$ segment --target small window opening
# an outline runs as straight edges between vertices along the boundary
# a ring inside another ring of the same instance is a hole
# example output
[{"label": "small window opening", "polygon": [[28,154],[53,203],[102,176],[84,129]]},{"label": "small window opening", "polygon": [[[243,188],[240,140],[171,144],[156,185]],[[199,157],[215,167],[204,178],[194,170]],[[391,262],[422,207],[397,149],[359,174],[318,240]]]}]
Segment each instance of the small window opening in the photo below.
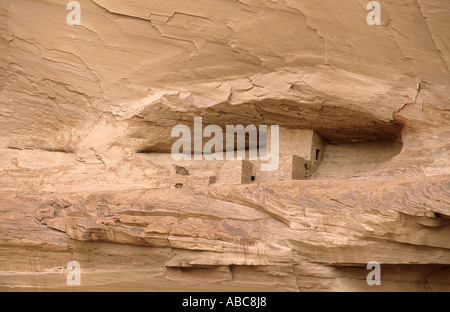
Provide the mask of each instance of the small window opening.
[{"label": "small window opening", "polygon": [[320,152],[320,150],[318,149],[316,149],[316,155],[315,160],[319,160]]}]

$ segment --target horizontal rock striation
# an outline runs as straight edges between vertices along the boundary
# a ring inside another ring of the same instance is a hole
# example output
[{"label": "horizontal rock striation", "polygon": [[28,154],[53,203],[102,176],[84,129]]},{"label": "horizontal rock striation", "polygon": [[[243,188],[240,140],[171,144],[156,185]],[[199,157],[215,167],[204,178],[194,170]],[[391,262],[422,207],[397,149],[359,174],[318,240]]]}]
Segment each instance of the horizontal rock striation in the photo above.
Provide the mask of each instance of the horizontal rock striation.
[{"label": "horizontal rock striation", "polygon": [[[67,4],[60,1],[4,0],[0,5],[0,291],[59,290],[244,291],[450,291],[450,99],[449,86],[450,6],[447,0],[406,0],[401,3],[382,3],[381,26],[368,26],[366,2],[342,1],[337,2],[224,0],[155,1],[81,0],[81,26],[67,26]],[[193,129],[194,117],[201,117],[205,125],[274,125],[293,130],[312,130],[320,136],[324,147],[321,163],[301,181],[278,180],[234,186],[221,180],[225,161],[176,161],[169,155],[175,139],[170,135],[174,125],[186,125]],[[78,261],[82,269],[82,283],[77,289],[67,285],[67,262]],[[368,286],[366,265],[373,260],[382,264],[382,286]]]}]

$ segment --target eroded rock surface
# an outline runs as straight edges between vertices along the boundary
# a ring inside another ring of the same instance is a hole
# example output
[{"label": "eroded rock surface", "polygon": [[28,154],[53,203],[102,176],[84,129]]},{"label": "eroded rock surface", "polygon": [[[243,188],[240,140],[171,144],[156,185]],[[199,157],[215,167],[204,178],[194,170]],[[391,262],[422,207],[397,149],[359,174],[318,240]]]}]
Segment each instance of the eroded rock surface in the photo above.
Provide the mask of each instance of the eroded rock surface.
[{"label": "eroded rock surface", "polygon": [[[450,108],[449,89],[450,3],[446,0],[407,0],[382,4],[382,26],[367,26],[366,1],[303,1],[209,0],[159,1],[81,0],[81,26],[67,26],[65,1],[2,0],[0,6],[0,290],[74,290],[66,285],[67,262],[78,261],[82,268],[82,290],[245,290],[308,291],[377,290],[450,291]],[[320,166],[303,181],[274,181],[229,186],[221,177],[226,161],[176,161],[169,155],[174,139],[170,132],[177,123],[193,127],[195,116],[202,117],[204,125],[278,125],[286,129],[312,129],[326,142]],[[368,286],[366,264],[374,260],[382,265],[382,286]]]}]

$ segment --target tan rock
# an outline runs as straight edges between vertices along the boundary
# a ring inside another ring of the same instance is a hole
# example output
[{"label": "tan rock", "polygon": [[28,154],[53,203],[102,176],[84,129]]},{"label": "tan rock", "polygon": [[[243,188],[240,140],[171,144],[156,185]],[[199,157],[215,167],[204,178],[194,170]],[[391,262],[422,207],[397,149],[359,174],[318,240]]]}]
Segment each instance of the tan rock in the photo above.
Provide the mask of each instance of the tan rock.
[{"label": "tan rock", "polygon": [[[68,26],[66,4],[60,1],[2,0],[0,10],[0,290],[43,291],[71,290],[66,284],[67,264],[77,260],[83,271],[81,290],[224,291],[450,291],[450,165],[449,124],[450,5],[448,0],[407,0],[400,2],[382,2],[381,26],[368,26],[366,2],[344,1],[236,1],[204,0],[162,1],[81,0],[81,26]],[[280,126],[280,167],[276,172],[261,172],[261,160],[174,160],[169,152],[176,139],[170,135],[175,124],[193,127],[194,117],[202,117],[203,126],[218,125],[225,131],[226,125]],[[367,264],[373,260],[381,263],[383,282],[378,288],[366,285]]]}]

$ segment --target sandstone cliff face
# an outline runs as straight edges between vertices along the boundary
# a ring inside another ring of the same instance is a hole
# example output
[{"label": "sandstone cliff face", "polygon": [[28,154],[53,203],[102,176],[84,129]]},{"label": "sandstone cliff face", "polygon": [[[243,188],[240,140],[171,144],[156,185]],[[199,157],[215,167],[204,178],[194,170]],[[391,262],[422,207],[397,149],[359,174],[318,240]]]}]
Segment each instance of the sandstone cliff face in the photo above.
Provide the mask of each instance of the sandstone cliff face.
[{"label": "sandstone cliff face", "polygon": [[[290,291],[394,290],[427,291],[450,290],[450,113],[449,86],[450,6],[449,0],[406,0],[381,3],[381,26],[369,26],[366,21],[368,1],[232,0],[159,1],[81,0],[81,26],[69,26],[66,22],[67,11],[65,1],[1,0],[0,9],[0,290],[73,290],[66,283],[66,264],[74,259],[82,265],[82,285],[74,290],[263,290]],[[178,124],[193,126],[194,116],[201,116],[205,125],[278,125],[286,129],[313,129],[326,143],[322,163],[308,180],[231,185],[210,179],[220,173],[224,162],[189,161],[177,162],[170,157],[172,127]],[[382,286],[368,286],[366,264],[372,260],[382,264]]]}]

